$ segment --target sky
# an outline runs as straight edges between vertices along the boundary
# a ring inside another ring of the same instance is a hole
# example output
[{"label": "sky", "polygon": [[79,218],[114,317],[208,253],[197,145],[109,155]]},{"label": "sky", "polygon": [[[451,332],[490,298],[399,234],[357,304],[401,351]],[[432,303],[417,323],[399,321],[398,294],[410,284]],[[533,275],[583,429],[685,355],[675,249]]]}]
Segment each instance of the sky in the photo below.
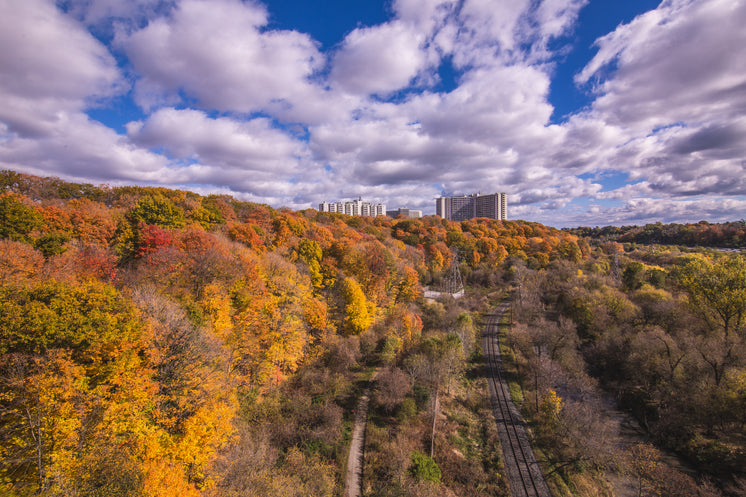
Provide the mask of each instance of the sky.
[{"label": "sky", "polygon": [[0,0],[0,168],[94,184],[164,186],[296,209],[316,208],[320,202],[357,199],[434,214],[436,196],[507,192],[509,217],[559,227],[740,220],[746,217],[746,5],[744,0],[188,0]]}]

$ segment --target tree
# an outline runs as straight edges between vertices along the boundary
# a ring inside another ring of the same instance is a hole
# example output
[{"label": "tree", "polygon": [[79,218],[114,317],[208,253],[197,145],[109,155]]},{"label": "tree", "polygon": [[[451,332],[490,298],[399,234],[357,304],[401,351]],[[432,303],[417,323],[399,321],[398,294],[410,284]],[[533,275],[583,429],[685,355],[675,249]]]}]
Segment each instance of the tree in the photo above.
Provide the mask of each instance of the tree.
[{"label": "tree", "polygon": [[372,303],[369,303],[359,284],[352,278],[345,278],[341,283],[341,292],[344,305],[344,312],[343,325],[348,334],[358,335],[369,328],[373,321],[373,313],[374,307]]},{"label": "tree", "polygon": [[622,275],[622,281],[625,288],[627,291],[635,290],[641,287],[643,283],[644,265],[639,262],[633,261],[628,264]]},{"label": "tree", "polygon": [[722,331],[724,340],[730,339],[732,334],[744,334],[744,325],[746,318],[746,257],[739,255],[730,255],[718,258],[714,262],[703,256],[695,256],[690,258],[683,267],[678,269],[678,277],[681,284],[688,292],[691,306],[695,313],[702,317],[712,331]]},{"label": "tree", "polygon": [[41,226],[41,217],[35,209],[27,206],[21,201],[19,196],[11,194],[2,194],[0,197],[0,238],[5,238],[18,241],[30,242],[30,233]]},{"label": "tree", "polygon": [[0,240],[0,285],[5,285],[14,284],[25,281],[40,273],[43,268],[44,262],[42,254],[26,243],[8,240]]},{"label": "tree", "polygon": [[386,414],[392,414],[404,399],[411,389],[411,379],[401,369],[394,367],[390,367],[381,371],[377,376],[375,384],[375,391],[377,403],[382,406]]},{"label": "tree", "polygon": [[[129,443],[135,425],[147,425],[148,401],[134,407],[131,402],[111,402],[117,396],[148,396],[148,372],[141,369],[144,358],[143,325],[138,314],[112,286],[91,282],[75,286],[53,281],[28,287],[4,287],[0,289],[0,419],[0,450],[8,464],[0,465],[0,480],[19,490],[33,481],[41,491],[60,492],[65,488],[74,488],[81,475],[81,462],[99,439],[100,429]],[[153,437],[157,446],[158,437],[151,432],[136,444]],[[135,379],[137,383],[124,384],[127,378]],[[126,418],[135,418],[137,423],[130,423]],[[112,407],[121,409],[117,415]]]},{"label": "tree", "polygon": [[70,240],[69,235],[57,233],[48,233],[38,238],[34,243],[34,245],[45,257],[49,257],[61,254],[67,251],[67,247],[64,245]]},{"label": "tree", "polygon": [[182,228],[185,224],[184,211],[170,200],[159,194],[143,196],[126,215],[127,219],[134,225],[141,223],[145,225],[156,225],[165,228]]},{"label": "tree", "polygon": [[51,349],[64,348],[71,350],[73,359],[88,366],[89,374],[108,362],[115,360],[124,348],[140,342],[141,324],[132,306],[126,302],[115,288],[101,283],[90,282],[77,286],[53,282],[47,282],[29,289],[8,287],[0,288],[0,353],[42,354]]},{"label": "tree", "polygon": [[442,387],[447,386],[449,391],[452,378],[456,375],[463,366],[464,358],[462,344],[458,335],[450,334],[443,336],[430,337],[421,343],[421,351],[408,359],[406,366],[412,376],[429,389],[432,402],[432,422],[430,450],[430,458],[434,451],[434,440],[439,402],[438,398]]},{"label": "tree", "polygon": [[322,249],[318,242],[304,238],[300,240],[297,249],[299,258],[305,262],[308,267],[312,285],[317,289],[321,288],[324,279],[321,269]]},{"label": "tree", "polygon": [[0,454],[4,463],[0,464],[0,473],[3,477],[18,481],[35,481],[38,493],[45,493],[58,477],[58,473],[69,474],[76,455],[81,419],[78,412],[83,399],[85,384],[83,368],[72,361],[68,351],[54,351],[44,356],[10,354],[4,356],[0,365],[0,398],[3,402],[0,411]]}]

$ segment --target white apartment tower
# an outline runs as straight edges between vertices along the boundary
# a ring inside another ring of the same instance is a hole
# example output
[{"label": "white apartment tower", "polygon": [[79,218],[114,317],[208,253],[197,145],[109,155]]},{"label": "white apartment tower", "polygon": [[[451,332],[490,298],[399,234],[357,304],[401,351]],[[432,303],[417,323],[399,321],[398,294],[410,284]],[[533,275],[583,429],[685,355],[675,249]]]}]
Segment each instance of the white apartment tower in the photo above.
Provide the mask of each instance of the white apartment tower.
[{"label": "white apartment tower", "polygon": [[324,212],[333,212],[340,213],[352,216],[366,216],[373,217],[386,215],[386,208],[385,204],[372,204],[369,202],[365,202],[360,198],[354,200],[343,202],[323,202],[319,204],[319,211]]},{"label": "white apartment tower", "polygon": [[487,195],[475,194],[465,196],[441,197],[436,199],[436,214],[446,219],[457,221],[461,221],[481,217],[502,220],[507,220],[507,194],[503,193],[496,193]]}]

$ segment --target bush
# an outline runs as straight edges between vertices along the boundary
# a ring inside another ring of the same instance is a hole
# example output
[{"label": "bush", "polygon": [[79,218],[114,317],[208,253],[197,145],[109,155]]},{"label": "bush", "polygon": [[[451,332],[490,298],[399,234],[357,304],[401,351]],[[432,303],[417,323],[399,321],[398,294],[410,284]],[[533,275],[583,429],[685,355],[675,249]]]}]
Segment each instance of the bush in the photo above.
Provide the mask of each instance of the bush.
[{"label": "bush", "polygon": [[439,483],[441,478],[441,470],[432,458],[418,451],[414,451],[411,456],[412,466],[410,470],[413,477],[423,481],[427,481],[435,483]]},{"label": "bush", "polygon": [[397,421],[401,422],[405,421],[415,416],[417,412],[417,407],[413,398],[407,397],[401,403],[397,412]]}]

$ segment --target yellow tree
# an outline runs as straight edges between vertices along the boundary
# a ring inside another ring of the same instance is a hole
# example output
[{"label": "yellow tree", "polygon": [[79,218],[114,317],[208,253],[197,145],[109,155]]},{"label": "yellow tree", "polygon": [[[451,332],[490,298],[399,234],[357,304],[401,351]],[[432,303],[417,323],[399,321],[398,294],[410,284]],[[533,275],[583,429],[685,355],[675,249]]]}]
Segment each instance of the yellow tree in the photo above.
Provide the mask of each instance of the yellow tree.
[{"label": "yellow tree", "polygon": [[0,467],[4,482],[16,480],[22,488],[24,482],[35,482],[39,494],[63,485],[75,462],[79,443],[80,413],[86,388],[85,372],[82,367],[74,363],[67,351],[53,351],[45,356],[32,356],[20,354],[10,354],[3,357],[0,378],[0,399],[3,406],[0,410],[0,429],[3,433],[0,454],[4,462]]},{"label": "yellow tree", "polygon": [[730,339],[732,334],[743,334],[746,321],[746,257],[738,255],[730,255],[721,257],[714,261],[704,256],[693,256],[678,272],[679,280],[684,288],[688,291],[690,303],[694,311],[703,318],[712,331],[723,333],[725,339]]},{"label": "yellow tree", "polygon": [[374,316],[374,308],[372,303],[368,302],[359,284],[352,278],[347,277],[341,283],[341,292],[343,300],[344,310],[343,325],[345,330],[348,334],[357,335],[363,332],[372,324]]}]

